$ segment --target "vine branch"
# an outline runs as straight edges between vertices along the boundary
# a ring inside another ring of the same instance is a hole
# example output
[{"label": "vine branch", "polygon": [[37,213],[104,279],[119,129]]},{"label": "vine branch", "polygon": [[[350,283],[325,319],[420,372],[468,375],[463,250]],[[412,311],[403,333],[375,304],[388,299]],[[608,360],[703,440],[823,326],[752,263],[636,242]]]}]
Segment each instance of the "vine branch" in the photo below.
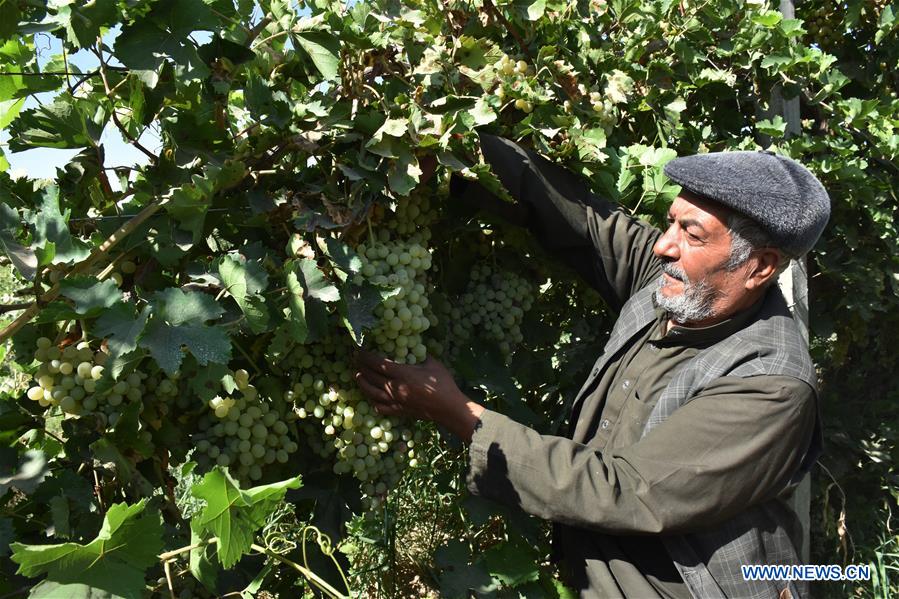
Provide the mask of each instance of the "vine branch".
[{"label": "vine branch", "polygon": [[[77,274],[87,271],[96,263],[105,258],[111,249],[131,233],[169,201],[168,198],[162,198],[150,204],[139,213],[112,233],[101,245],[94,249],[88,257],[74,266],[67,274]],[[42,306],[58,297],[61,285],[57,282],[45,293],[30,304],[28,308],[11,323],[0,331],[0,342],[4,341],[13,335],[38,314]]]}]

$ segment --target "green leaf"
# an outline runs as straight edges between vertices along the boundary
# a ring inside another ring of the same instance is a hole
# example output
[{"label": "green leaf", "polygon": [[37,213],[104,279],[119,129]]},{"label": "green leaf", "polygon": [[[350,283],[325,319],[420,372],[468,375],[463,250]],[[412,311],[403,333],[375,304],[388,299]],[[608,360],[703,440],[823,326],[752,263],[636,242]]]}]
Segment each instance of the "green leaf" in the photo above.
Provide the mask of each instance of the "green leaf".
[{"label": "green leaf", "polygon": [[40,264],[55,264],[77,262],[87,257],[90,252],[87,245],[70,234],[66,220],[60,211],[59,202],[59,188],[53,184],[45,187],[40,191],[41,197],[39,206],[31,216],[30,222],[34,230],[34,235],[32,246],[36,251]]},{"label": "green leaf", "polygon": [[44,479],[49,471],[47,464],[47,458],[42,451],[30,449],[23,454],[15,472],[9,476],[0,476],[0,498],[11,488],[15,488],[27,495],[32,493]]},{"label": "green leaf", "polygon": [[[793,59],[789,56],[775,55],[771,55],[763,59],[759,65],[763,68],[770,69],[771,67],[782,67],[793,63]],[[774,71],[782,70],[778,68]]]},{"label": "green leaf", "polygon": [[[192,575],[210,592],[215,593],[219,569],[213,561],[210,554],[214,551],[215,545],[205,545],[190,551],[189,566]],[[201,534],[202,530],[199,524],[199,520],[195,518],[190,521],[191,535],[191,545],[197,545],[203,540]]]},{"label": "green leaf", "polygon": [[148,20],[142,19],[132,24],[123,28],[119,36],[115,39],[114,52],[117,59],[127,67],[138,70],[156,71],[163,64],[165,57],[180,52],[181,44],[176,40],[170,38],[169,34]]},{"label": "green leaf", "polygon": [[488,103],[485,97],[481,97],[476,102],[474,107],[469,111],[473,118],[476,126],[486,125],[496,120],[497,116],[495,112]]},{"label": "green leaf", "polygon": [[19,565],[18,573],[25,576],[34,577],[46,574],[49,581],[62,584],[82,584],[129,599],[138,599],[143,596],[145,571],[151,566],[158,564],[158,553],[163,549],[161,520],[158,513],[144,513],[146,499],[131,506],[124,504],[113,504],[105,515],[102,527],[97,537],[87,545],[72,543],[53,545],[28,545],[13,543],[11,560]]},{"label": "green leaf", "polygon": [[[79,98],[65,100],[57,100],[52,103],[22,112],[12,123],[9,147],[14,153],[36,147],[71,149],[98,146],[106,116],[93,101]],[[99,115],[99,123],[93,120]]]},{"label": "green leaf", "polygon": [[0,102],[0,129],[5,129],[19,114],[24,104],[25,100],[23,97],[18,99],[11,99]]},{"label": "green leaf", "polygon": [[174,374],[182,364],[184,347],[189,351],[201,366],[213,363],[227,363],[231,357],[231,341],[226,331],[222,328],[200,324],[188,324],[173,326],[167,324],[160,318],[154,317],[147,326],[144,334],[139,343],[141,347],[147,349],[159,366],[169,374]]},{"label": "green leaf", "polygon": [[355,274],[360,273],[363,265],[362,261],[356,253],[346,244],[334,238],[328,237],[325,240],[325,251],[334,264],[346,273],[351,274]]},{"label": "green leaf", "polygon": [[531,21],[536,21],[542,18],[545,13],[546,7],[546,0],[536,0],[528,6],[527,11],[528,19]]},{"label": "green leaf", "polygon": [[485,552],[483,559],[489,573],[509,587],[514,587],[528,582],[535,581],[539,578],[540,571],[539,566],[539,557],[534,549],[519,539],[500,543]]},{"label": "green leaf", "polygon": [[106,279],[98,282],[94,277],[82,276],[68,277],[60,282],[60,294],[74,301],[76,313],[81,316],[93,316],[122,301],[122,293],[112,279]]},{"label": "green leaf", "polygon": [[95,323],[94,333],[98,336],[106,338],[110,354],[106,367],[114,378],[118,377],[124,366],[123,357],[137,349],[138,345],[138,339],[145,329],[150,313],[149,307],[144,307],[136,316],[134,304],[129,303],[119,303],[110,307],[99,317]]},{"label": "green leaf", "polygon": [[778,138],[783,136],[785,132],[787,123],[780,115],[776,115],[773,119],[759,121],[756,123],[756,127],[760,133],[772,137]]},{"label": "green leaf", "polygon": [[778,25],[781,21],[783,17],[779,11],[770,9],[764,9],[752,17],[752,22],[767,28],[772,28]]},{"label": "green leaf", "polygon": [[361,285],[348,285],[343,288],[343,300],[340,310],[343,322],[357,344],[361,345],[365,331],[377,325],[378,320],[373,313],[374,309],[389,297],[396,295],[400,292],[400,288],[384,289],[365,283]]},{"label": "green leaf", "polygon": [[206,502],[205,507],[195,517],[197,530],[206,537],[217,536],[217,554],[223,567],[229,568],[248,552],[257,532],[279,505],[288,489],[298,489],[302,484],[299,476],[275,483],[241,490],[239,484],[226,470],[217,467],[190,490],[192,495]]},{"label": "green leaf", "polygon": [[55,20],[65,28],[68,41],[76,47],[85,48],[92,46],[96,41],[101,32],[101,27],[112,24],[118,15],[115,0],[94,0],[82,4],[74,2],[64,4],[59,2]]},{"label": "green leaf", "polygon": [[301,277],[301,281],[305,292],[305,296],[317,299],[324,302],[333,302],[340,299],[340,294],[338,288],[326,278],[324,274],[313,259],[303,258],[296,261],[298,268],[297,272]]},{"label": "green leaf", "polygon": [[18,2],[14,0],[0,0],[0,39],[5,40],[14,36],[17,32],[18,24],[21,17],[21,13]]},{"label": "green leaf", "polygon": [[413,153],[404,149],[399,155],[398,159],[392,164],[388,174],[388,183],[392,191],[401,196],[406,196],[414,189],[420,180],[422,172],[417,159]]},{"label": "green leaf", "polygon": [[222,381],[225,376],[229,374],[229,370],[226,365],[213,363],[204,368],[197,369],[196,373],[190,378],[189,385],[192,392],[204,403],[205,403],[222,392]]},{"label": "green leaf", "polygon": [[198,324],[219,318],[226,311],[214,299],[211,295],[192,291],[185,292],[178,288],[171,287],[158,292],[154,296],[154,306],[156,315],[162,318],[169,324],[175,326],[187,323]]},{"label": "green leaf", "polygon": [[21,224],[18,213],[5,203],[0,203],[0,244],[12,263],[21,275],[27,280],[33,280],[37,270],[37,258],[33,250],[18,243],[17,236],[21,228]]},{"label": "green leaf", "polygon": [[230,254],[225,256],[219,261],[218,270],[228,294],[234,299],[245,315],[250,328],[255,333],[260,333],[266,330],[269,320],[269,315],[264,302],[264,298],[257,294],[267,286],[268,276],[260,261],[248,261],[238,254]]},{"label": "green leaf", "polygon": [[339,64],[340,44],[337,38],[328,32],[320,31],[303,31],[294,35],[299,47],[307,53],[324,79],[329,80],[337,78],[339,70]]},{"label": "green leaf", "polygon": [[803,23],[801,19],[796,19],[792,18],[790,19],[784,19],[779,23],[779,27],[784,34],[789,37],[798,37],[802,35],[806,32],[802,27]]},{"label": "green leaf", "polygon": [[120,599],[122,595],[118,595],[105,590],[95,588],[88,585],[80,584],[61,584],[47,580],[43,580],[32,588],[27,599]]}]

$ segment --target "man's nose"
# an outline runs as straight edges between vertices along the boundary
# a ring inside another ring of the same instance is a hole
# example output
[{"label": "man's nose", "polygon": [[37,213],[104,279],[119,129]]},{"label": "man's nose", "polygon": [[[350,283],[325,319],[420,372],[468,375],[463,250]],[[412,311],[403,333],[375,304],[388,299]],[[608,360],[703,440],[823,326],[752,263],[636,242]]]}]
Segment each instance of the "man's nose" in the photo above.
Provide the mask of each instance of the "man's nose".
[{"label": "man's nose", "polygon": [[679,252],[677,244],[675,240],[672,225],[663,234],[656,242],[653,247],[653,251],[655,255],[661,258],[666,257],[672,260],[677,260],[679,257]]}]

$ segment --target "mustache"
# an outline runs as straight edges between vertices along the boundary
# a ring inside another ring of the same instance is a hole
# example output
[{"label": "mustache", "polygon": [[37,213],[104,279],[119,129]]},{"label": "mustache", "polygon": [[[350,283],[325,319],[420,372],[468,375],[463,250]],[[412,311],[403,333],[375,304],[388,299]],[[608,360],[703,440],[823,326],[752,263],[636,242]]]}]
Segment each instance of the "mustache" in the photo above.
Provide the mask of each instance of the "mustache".
[{"label": "mustache", "polygon": [[684,282],[688,282],[686,274],[683,270],[677,267],[671,262],[662,262],[661,267],[662,272],[680,281]]}]

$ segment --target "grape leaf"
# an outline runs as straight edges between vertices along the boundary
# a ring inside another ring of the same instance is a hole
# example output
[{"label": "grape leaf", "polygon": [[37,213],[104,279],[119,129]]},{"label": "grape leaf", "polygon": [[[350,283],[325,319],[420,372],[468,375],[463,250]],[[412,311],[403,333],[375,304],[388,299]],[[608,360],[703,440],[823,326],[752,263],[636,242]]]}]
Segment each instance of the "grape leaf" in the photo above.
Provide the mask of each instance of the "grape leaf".
[{"label": "grape leaf", "polygon": [[85,48],[95,43],[102,26],[111,24],[117,16],[116,4],[115,0],[95,0],[85,3],[57,3],[57,12],[53,20],[65,28],[68,41],[76,47]]},{"label": "grape leaf", "polygon": [[93,316],[111,307],[122,300],[122,294],[115,282],[111,279],[100,281],[93,277],[85,276],[78,276],[65,279],[60,282],[60,293],[74,302],[76,313],[81,316]]},{"label": "grape leaf", "polygon": [[[192,575],[210,592],[215,593],[219,569],[215,563],[211,560],[211,555],[214,551],[215,545],[206,545],[190,551],[189,566]],[[197,529],[199,528],[197,519],[192,519],[190,523],[191,533],[191,545],[196,546],[202,541],[201,533]]]},{"label": "grape leaf", "polygon": [[159,318],[153,318],[146,327],[145,332],[139,343],[141,347],[147,349],[159,366],[169,374],[174,374],[180,366],[183,359],[182,347],[186,347],[201,366],[211,363],[227,363],[231,356],[231,343],[227,332],[222,328],[200,324],[187,324],[175,326],[168,325]]},{"label": "grape leaf", "polygon": [[294,36],[299,45],[310,57],[316,67],[325,79],[335,79],[338,74],[340,47],[338,39],[329,33],[322,31],[304,31],[298,33]]},{"label": "grape leaf", "polygon": [[227,471],[218,467],[204,476],[203,480],[191,489],[192,495],[206,502],[206,506],[194,517],[198,533],[205,534],[205,538],[212,536],[217,537],[217,554],[223,567],[230,568],[245,554],[249,551],[255,535],[282,500],[287,489],[298,489],[301,484],[299,476],[279,482],[241,490],[239,483],[230,476]]},{"label": "grape leaf", "polygon": [[355,342],[361,345],[365,330],[373,327],[378,323],[378,319],[374,316],[373,311],[384,300],[400,292],[401,288],[382,289],[369,284],[349,285],[343,289],[343,302],[338,306],[345,326],[351,334]]},{"label": "grape leaf", "polygon": [[225,311],[221,306],[217,304],[212,296],[202,293],[190,291],[186,292],[174,287],[155,293],[154,298],[154,305],[159,312],[155,313],[169,324],[175,326],[186,323],[197,324],[220,317]]},{"label": "grape leaf", "polygon": [[474,107],[470,111],[476,126],[486,125],[496,120],[497,116],[493,109],[483,97],[477,100]]},{"label": "grape leaf", "polygon": [[61,584],[47,580],[45,580],[32,587],[27,599],[120,599],[120,595],[115,594],[83,584]]},{"label": "grape leaf", "polygon": [[83,242],[70,234],[66,220],[60,211],[59,204],[59,188],[55,185],[49,185],[40,190],[41,199],[38,208],[31,214],[30,223],[34,229],[34,237],[31,248],[43,250],[38,256],[40,264],[56,264],[80,261],[88,256],[89,252],[88,246]]},{"label": "grape leaf", "polygon": [[26,494],[31,494],[43,481],[49,471],[47,464],[47,459],[43,452],[38,450],[28,450],[23,455],[17,467],[17,471],[9,476],[0,476],[0,498],[10,489],[14,487]]},{"label": "grape leaf", "polygon": [[15,239],[21,225],[17,212],[5,203],[0,203],[0,244],[12,263],[22,276],[28,280],[33,280],[36,273],[37,263],[37,258],[33,250],[22,245]]},{"label": "grape leaf", "polygon": [[297,261],[299,268],[297,272],[300,276],[306,296],[317,299],[324,302],[333,302],[339,300],[340,296],[338,288],[324,277],[324,273],[319,269],[314,260],[303,258]]},{"label": "grape leaf", "polygon": [[485,552],[483,556],[483,560],[489,573],[505,585],[512,587],[539,579],[539,556],[532,548],[519,539],[515,539],[500,543]]},{"label": "grape leaf", "polygon": [[202,402],[207,402],[221,392],[223,377],[228,374],[228,368],[223,364],[219,364],[213,363],[204,368],[197,368],[195,374],[189,378],[189,387]]},{"label": "grape leaf", "polygon": [[106,338],[111,357],[107,363],[107,367],[113,378],[117,377],[121,372],[124,366],[123,357],[138,348],[138,339],[145,329],[151,311],[145,306],[136,317],[134,313],[134,304],[119,302],[108,309],[96,320],[94,334]]},{"label": "grape leaf", "polygon": [[[105,120],[96,103],[87,99],[74,98],[65,100],[59,100],[36,108],[23,111],[11,125],[10,148],[14,153],[36,147],[71,149],[96,146],[99,142]],[[93,120],[96,115],[101,115],[101,124]]]},{"label": "grape leaf", "polygon": [[158,513],[145,513],[146,499],[133,505],[113,504],[105,515],[102,527],[97,537],[89,544],[68,543],[53,545],[28,545],[13,543],[11,560],[19,565],[18,573],[25,576],[34,577],[46,574],[49,581],[63,584],[82,584],[129,599],[138,599],[143,596],[145,570],[159,561],[157,555],[163,548],[161,520]]},{"label": "grape leaf", "polygon": [[388,173],[388,183],[392,191],[401,196],[406,196],[419,183],[422,172],[417,159],[413,153],[407,149],[404,148],[399,151],[397,160],[393,163]]},{"label": "grape leaf", "polygon": [[232,254],[223,257],[220,261],[218,267],[218,272],[227,291],[234,299],[245,315],[250,328],[255,333],[260,333],[266,330],[269,320],[269,315],[264,299],[258,292],[265,288],[269,277],[259,261],[248,261],[237,255]]},{"label": "grape leaf", "polygon": [[362,261],[356,253],[346,244],[336,239],[328,237],[324,241],[326,254],[331,258],[332,262],[345,272],[351,274],[355,274],[360,272],[362,268]]}]

